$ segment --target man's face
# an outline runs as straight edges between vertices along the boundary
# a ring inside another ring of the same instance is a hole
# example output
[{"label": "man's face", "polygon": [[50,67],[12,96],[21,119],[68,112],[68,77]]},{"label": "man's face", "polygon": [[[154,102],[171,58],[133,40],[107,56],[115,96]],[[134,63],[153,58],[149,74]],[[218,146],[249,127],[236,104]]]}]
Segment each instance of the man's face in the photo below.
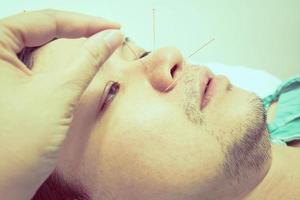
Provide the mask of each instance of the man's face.
[{"label": "man's face", "polygon": [[[187,199],[213,199],[221,196],[228,197],[237,188],[243,192],[252,187],[268,170],[270,163],[269,155],[270,149],[265,128],[265,116],[261,101],[256,95],[233,86],[225,76],[216,76],[209,84],[215,86],[213,96],[205,107],[201,109],[202,95],[208,79],[214,76],[208,68],[199,66],[193,66],[186,63],[177,49],[171,47],[158,49],[142,58],[137,58],[145,51],[129,41],[114,52],[111,57],[101,68],[83,95],[76,110],[68,136],[62,149],[57,169],[68,181],[81,183],[93,199]],[[61,66],[62,62],[68,63],[75,56],[85,39],[73,40],[64,40],[60,39],[50,43],[35,52],[32,57],[36,66],[41,65]],[[34,66],[33,71],[42,70]]]}]

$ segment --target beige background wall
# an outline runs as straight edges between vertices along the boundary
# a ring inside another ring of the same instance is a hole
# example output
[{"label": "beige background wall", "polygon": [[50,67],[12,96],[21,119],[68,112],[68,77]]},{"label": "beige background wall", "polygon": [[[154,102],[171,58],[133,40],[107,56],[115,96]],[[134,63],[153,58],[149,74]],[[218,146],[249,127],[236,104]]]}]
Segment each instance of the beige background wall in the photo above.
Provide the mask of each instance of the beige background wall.
[{"label": "beige background wall", "polygon": [[155,8],[156,18],[156,48],[166,45],[175,45],[182,51],[183,55],[187,56],[196,49],[212,38],[216,40],[193,57],[193,59],[202,62],[218,62],[233,65],[242,65],[265,70],[272,73],[278,77],[283,79],[296,74],[300,74],[300,1],[296,0],[254,0],[250,1],[242,0],[209,0],[205,1],[201,0],[169,1],[142,1],[137,0],[119,1],[115,0],[103,1],[99,0],[71,1],[13,0],[0,0],[0,17],[27,10],[46,8],[51,8],[71,10],[105,17],[118,21],[123,24],[123,29],[125,33],[142,46],[149,50],[153,50],[152,17],[152,9]]}]

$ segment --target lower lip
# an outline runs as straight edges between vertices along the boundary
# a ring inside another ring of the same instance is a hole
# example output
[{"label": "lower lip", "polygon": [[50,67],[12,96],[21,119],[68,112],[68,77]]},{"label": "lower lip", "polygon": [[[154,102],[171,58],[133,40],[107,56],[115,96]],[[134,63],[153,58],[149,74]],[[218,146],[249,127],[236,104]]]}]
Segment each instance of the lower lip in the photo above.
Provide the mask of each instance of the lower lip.
[{"label": "lower lip", "polygon": [[215,93],[216,88],[218,84],[218,80],[214,77],[215,78],[211,79],[204,95],[201,102],[201,110],[207,106],[210,101],[213,97]]}]

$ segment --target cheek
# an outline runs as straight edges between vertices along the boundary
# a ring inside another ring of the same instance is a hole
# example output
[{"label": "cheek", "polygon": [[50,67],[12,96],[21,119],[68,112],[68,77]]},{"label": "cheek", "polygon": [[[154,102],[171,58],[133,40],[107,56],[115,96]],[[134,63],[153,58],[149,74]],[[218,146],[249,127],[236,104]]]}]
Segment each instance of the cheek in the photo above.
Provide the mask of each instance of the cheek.
[{"label": "cheek", "polygon": [[102,134],[96,140],[101,141],[96,148],[90,150],[94,152],[97,151],[97,154],[93,153],[94,157],[90,158],[95,164],[95,168],[91,171],[98,171],[99,180],[102,184],[111,188],[117,188],[118,191],[129,190],[141,191],[174,192],[177,190],[185,191],[196,189],[195,187],[212,180],[217,174],[218,168],[223,158],[219,146],[211,135],[206,132],[205,128],[199,128],[188,123],[182,115],[170,106],[159,106],[147,107],[134,104],[134,106],[130,106],[136,112],[129,112],[129,105],[123,107],[122,111],[110,118],[109,122],[102,126],[99,130]]},{"label": "cheek", "polygon": [[247,92],[247,91],[236,88],[231,92],[231,95],[229,95],[225,98],[223,100],[219,105],[214,106],[214,109],[209,111],[211,112],[206,115],[205,121],[208,127],[212,129],[217,133],[219,133],[219,137],[221,141],[225,141],[231,142],[240,138],[245,134],[244,130],[250,122],[256,124],[254,122],[262,120],[261,117],[261,113],[257,113],[258,108],[260,107],[260,103],[257,98],[259,98],[255,94]]}]

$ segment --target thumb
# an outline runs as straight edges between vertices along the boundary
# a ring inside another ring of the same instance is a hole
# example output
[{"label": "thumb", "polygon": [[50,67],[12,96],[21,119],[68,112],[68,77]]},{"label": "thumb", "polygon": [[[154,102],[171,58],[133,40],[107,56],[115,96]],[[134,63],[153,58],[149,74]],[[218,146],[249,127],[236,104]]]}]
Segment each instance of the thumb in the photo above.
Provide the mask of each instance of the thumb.
[{"label": "thumb", "polygon": [[120,30],[106,30],[98,33],[87,39],[87,40],[79,50],[78,55],[70,64],[70,67],[67,67],[61,75],[64,77],[59,76],[61,81],[63,81],[63,89],[70,89],[71,94],[73,94],[76,96],[71,95],[74,101],[77,97],[79,98],[90,83],[100,68],[103,64],[124,41],[124,37]]}]

